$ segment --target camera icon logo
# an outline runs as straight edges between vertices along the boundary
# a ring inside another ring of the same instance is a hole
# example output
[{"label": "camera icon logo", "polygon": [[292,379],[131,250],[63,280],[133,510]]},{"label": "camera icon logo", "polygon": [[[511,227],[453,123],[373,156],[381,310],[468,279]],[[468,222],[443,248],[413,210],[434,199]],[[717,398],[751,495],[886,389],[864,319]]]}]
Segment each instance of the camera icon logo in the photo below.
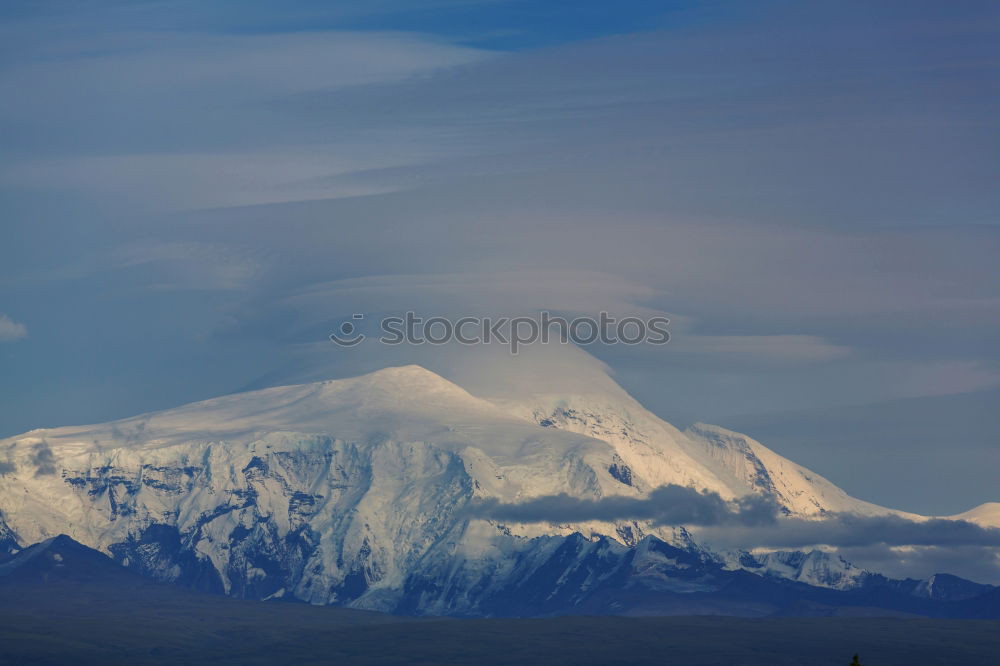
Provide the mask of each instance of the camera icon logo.
[{"label": "camera icon logo", "polygon": [[[334,332],[329,335],[329,339],[337,345],[345,347],[352,347],[364,341],[366,337],[364,334],[357,332],[357,326],[351,321],[344,321],[339,328],[339,332]],[[352,318],[355,320],[360,320],[364,318],[363,314],[355,313]]]}]

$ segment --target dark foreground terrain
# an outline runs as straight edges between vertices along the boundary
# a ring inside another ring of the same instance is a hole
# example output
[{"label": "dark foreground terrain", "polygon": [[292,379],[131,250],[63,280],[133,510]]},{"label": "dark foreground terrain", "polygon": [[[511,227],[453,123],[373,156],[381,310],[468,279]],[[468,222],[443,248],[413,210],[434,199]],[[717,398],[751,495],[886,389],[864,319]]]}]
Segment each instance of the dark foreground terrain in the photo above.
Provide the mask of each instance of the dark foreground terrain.
[{"label": "dark foreground terrain", "polygon": [[572,617],[524,620],[399,621],[333,609],[223,600],[160,604],[154,599],[109,607],[99,603],[89,611],[81,600],[44,604],[28,603],[22,611],[5,601],[0,617],[0,662],[8,664],[557,664],[688,665],[731,664],[847,665],[856,651],[867,666],[932,664],[994,666],[1000,662],[1000,623],[992,621],[834,618],[758,619],[715,617],[628,618],[612,617]]},{"label": "dark foreground terrain", "polygon": [[104,556],[71,541],[57,541],[12,565],[0,562],[0,664],[567,664],[690,665],[727,664],[847,665],[856,651],[866,666],[934,664],[982,666],[1000,664],[1000,621],[887,618],[780,618],[758,619],[723,617],[562,617],[545,619],[419,620],[351,610],[286,603],[242,601],[151,582],[122,568]]}]

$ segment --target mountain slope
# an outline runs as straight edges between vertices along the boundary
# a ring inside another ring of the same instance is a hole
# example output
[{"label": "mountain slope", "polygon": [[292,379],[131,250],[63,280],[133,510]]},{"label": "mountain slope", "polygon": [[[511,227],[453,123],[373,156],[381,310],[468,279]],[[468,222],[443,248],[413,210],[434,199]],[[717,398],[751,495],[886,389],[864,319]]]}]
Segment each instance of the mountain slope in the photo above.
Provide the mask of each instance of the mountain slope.
[{"label": "mountain slope", "polygon": [[788,514],[807,516],[834,511],[873,515],[890,513],[913,516],[852,498],[823,477],[782,457],[746,436],[715,426],[697,424],[682,432],[653,414],[620,390],[596,395],[533,396],[529,402],[504,401],[505,406],[540,424],[589,436],[612,444],[621,460],[618,477],[627,477],[627,483],[644,491],[662,485],[673,484],[710,489],[729,499],[751,494],[762,494],[773,498]]},{"label": "mountain slope", "polygon": [[996,527],[1000,526],[1000,502],[987,502],[965,512],[949,517],[952,519],[972,522],[984,527]]}]

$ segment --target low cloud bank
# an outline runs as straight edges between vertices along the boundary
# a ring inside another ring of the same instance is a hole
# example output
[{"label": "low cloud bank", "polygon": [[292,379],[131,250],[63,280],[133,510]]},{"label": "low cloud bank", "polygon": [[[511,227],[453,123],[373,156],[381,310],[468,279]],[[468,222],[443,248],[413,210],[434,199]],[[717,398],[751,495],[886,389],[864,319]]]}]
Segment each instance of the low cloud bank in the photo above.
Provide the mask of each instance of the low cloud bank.
[{"label": "low cloud bank", "polygon": [[508,504],[492,499],[478,501],[469,510],[474,517],[503,521],[527,523],[547,522],[564,523],[588,521],[647,520],[657,525],[721,526],[726,525],[750,527],[775,523],[778,506],[766,497],[748,496],[729,503],[716,493],[671,484],[657,488],[644,498],[613,496],[596,499],[582,499],[563,494],[533,498],[524,502]]},{"label": "low cloud bank", "polygon": [[1000,547],[1000,529],[983,527],[967,521],[935,518],[916,521],[893,515],[867,516],[845,513],[831,513],[818,520],[782,517],[779,506],[771,499],[760,496],[747,496],[727,502],[719,494],[671,484],[657,488],[644,498],[614,496],[595,499],[575,498],[565,494],[538,497],[519,503],[502,503],[494,499],[477,500],[468,510],[472,517],[501,521],[525,523],[569,523],[595,520],[606,521],[632,520],[649,521],[656,525],[682,525],[703,528],[700,533],[714,543],[736,547],[798,548],[821,545],[850,548],[878,545],[891,546],[977,546]]},{"label": "low cloud bank", "polygon": [[844,513],[830,515],[820,520],[782,519],[773,524],[754,530],[712,530],[705,535],[713,541],[762,547],[795,548],[822,545],[844,548],[879,545],[890,546],[979,546],[1000,547],[1000,529],[982,527],[967,521],[935,518],[924,521],[913,521],[896,515],[866,516]]}]

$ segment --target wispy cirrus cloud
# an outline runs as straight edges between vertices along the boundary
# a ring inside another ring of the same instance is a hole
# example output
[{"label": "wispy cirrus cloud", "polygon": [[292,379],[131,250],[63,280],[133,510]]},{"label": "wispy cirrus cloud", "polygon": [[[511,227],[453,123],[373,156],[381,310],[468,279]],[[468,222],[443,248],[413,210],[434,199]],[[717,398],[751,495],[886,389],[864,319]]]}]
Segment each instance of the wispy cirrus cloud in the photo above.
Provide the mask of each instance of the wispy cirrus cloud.
[{"label": "wispy cirrus cloud", "polygon": [[375,191],[371,187],[331,185],[330,178],[351,172],[414,165],[443,150],[423,137],[413,137],[409,146],[399,132],[390,150],[379,145],[378,136],[345,135],[330,131],[319,118],[299,116],[296,121],[274,107],[279,101],[318,91],[391,84],[484,59],[489,53],[412,33],[328,31],[236,34],[171,31],[115,31],[111,25],[67,41],[57,41],[44,21],[21,24],[22,33],[37,36],[0,67],[0,84],[11,90],[31,90],[0,109],[0,119],[11,135],[0,171],[0,184],[40,191],[58,190],[88,200],[112,199],[136,212],[153,213],[182,209],[353,195]]}]

